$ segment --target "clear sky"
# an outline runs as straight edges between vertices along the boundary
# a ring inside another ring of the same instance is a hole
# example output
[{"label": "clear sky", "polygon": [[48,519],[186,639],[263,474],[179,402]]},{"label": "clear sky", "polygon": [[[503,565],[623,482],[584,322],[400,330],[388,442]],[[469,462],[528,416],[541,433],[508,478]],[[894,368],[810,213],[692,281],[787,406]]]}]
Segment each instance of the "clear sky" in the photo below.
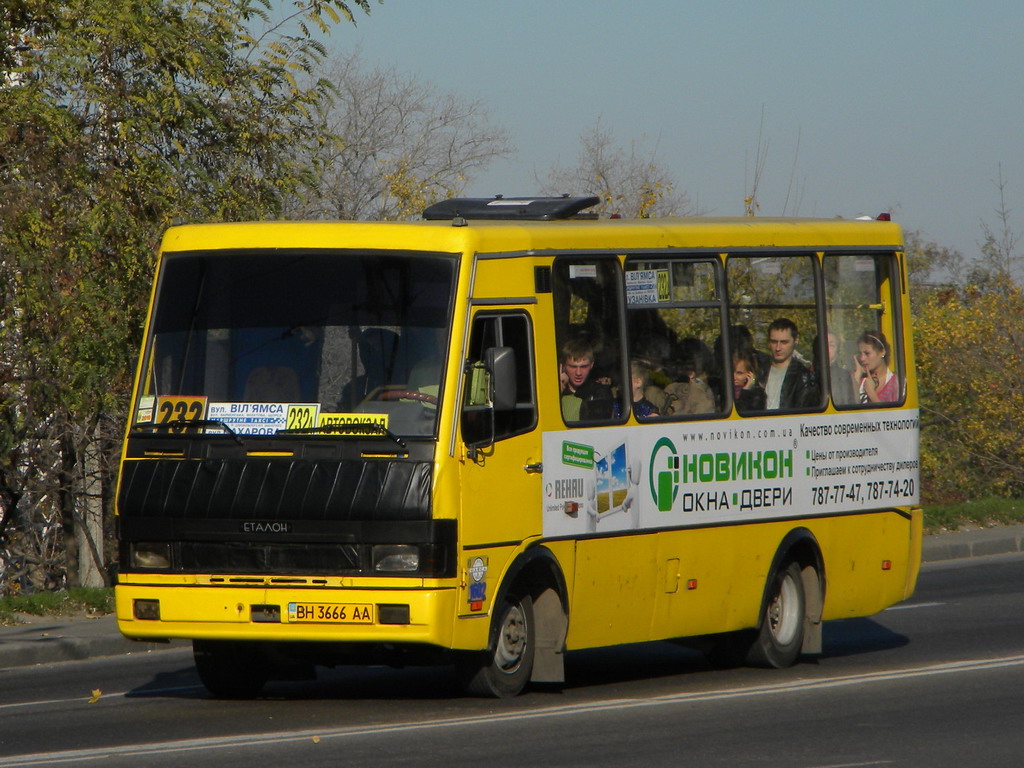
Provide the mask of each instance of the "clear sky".
[{"label": "clear sky", "polygon": [[777,0],[769,2],[654,0],[386,0],[352,26],[335,27],[328,45],[342,53],[360,46],[365,61],[417,75],[441,90],[486,101],[493,123],[504,126],[517,150],[512,159],[495,162],[468,185],[468,195],[531,195],[553,164],[572,165],[580,149],[580,135],[600,119],[622,145],[637,139],[657,157],[700,208],[710,215],[743,215],[743,200],[752,180],[762,109],[767,157],[759,188],[760,215],[857,216],[891,210],[904,227],[973,257],[977,253],[983,219],[995,228],[1000,163],[1015,231],[1024,231],[1024,2],[1012,0],[850,2]]}]

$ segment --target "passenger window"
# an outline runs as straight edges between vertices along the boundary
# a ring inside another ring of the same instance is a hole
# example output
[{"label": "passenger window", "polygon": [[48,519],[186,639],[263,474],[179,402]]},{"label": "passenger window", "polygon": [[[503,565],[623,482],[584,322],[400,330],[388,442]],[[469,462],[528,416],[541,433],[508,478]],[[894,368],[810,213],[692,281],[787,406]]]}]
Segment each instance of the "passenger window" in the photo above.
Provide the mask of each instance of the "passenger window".
[{"label": "passenger window", "polygon": [[[805,411],[820,410],[824,402],[820,373],[815,351],[822,343],[815,287],[815,266],[817,262],[813,255],[790,255],[747,254],[728,258],[730,377],[745,367],[740,360],[755,368],[751,378],[737,374],[733,380],[734,396],[741,414],[753,411]],[[744,387],[753,391],[744,394]]]},{"label": "passenger window", "polygon": [[661,418],[689,418],[722,412],[725,405],[723,366],[715,360],[714,347],[722,327],[721,277],[718,260],[645,258],[627,260],[625,279],[634,417],[642,421]]},{"label": "passenger window", "polygon": [[[470,445],[500,440],[532,430],[537,423],[536,410],[532,334],[529,316],[520,313],[510,314],[486,313],[474,317],[468,352],[462,419],[463,440]],[[516,378],[516,405],[514,409],[494,411],[490,406],[484,362],[487,350],[494,347],[510,347],[514,352]]]},{"label": "passenger window", "polygon": [[902,353],[899,343],[901,328],[898,312],[898,281],[894,254],[826,254],[823,264],[828,331],[828,366],[831,396],[835,407],[858,406],[875,406],[903,402],[905,375]]},{"label": "passenger window", "polygon": [[629,382],[625,369],[621,333],[621,274],[618,261],[613,257],[564,257],[556,260],[553,269],[553,289],[561,408],[564,421],[569,424],[586,424],[620,422],[625,419],[628,408]]}]

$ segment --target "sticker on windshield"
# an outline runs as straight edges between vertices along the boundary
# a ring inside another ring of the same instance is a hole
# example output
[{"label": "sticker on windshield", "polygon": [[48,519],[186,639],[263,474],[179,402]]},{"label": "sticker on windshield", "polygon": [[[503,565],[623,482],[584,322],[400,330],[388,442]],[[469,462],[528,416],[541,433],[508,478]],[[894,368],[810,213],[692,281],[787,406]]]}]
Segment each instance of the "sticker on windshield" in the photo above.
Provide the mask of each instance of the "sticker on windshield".
[{"label": "sticker on windshield", "polygon": [[351,431],[341,428],[347,425],[374,424],[387,428],[389,424],[388,414],[358,413],[320,413],[318,426],[322,427],[329,426],[333,434],[362,434],[361,430],[355,429]]},{"label": "sticker on windshield", "polygon": [[320,406],[317,402],[317,404],[289,404],[287,408],[286,428],[290,430],[312,430],[317,426],[317,422]]},{"label": "sticker on windshield", "polygon": [[222,423],[238,434],[259,435],[272,435],[286,427],[289,404],[280,403],[229,402],[231,403],[209,403],[208,418]]},{"label": "sticker on windshield", "polygon": [[151,423],[154,419],[156,397],[151,395],[140,397],[135,421],[138,423]]},{"label": "sticker on windshield", "polygon": [[156,399],[156,423],[163,424],[174,422],[203,420],[208,399],[204,396],[161,396]]}]

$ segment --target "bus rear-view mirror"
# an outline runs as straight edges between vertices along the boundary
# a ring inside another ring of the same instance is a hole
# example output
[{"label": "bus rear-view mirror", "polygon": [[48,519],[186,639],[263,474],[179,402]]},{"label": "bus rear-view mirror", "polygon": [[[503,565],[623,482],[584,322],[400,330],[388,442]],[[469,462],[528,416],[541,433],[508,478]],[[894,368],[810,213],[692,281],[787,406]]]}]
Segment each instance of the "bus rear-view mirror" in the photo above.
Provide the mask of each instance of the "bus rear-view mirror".
[{"label": "bus rear-view mirror", "polygon": [[514,350],[510,347],[490,347],[486,353],[486,366],[491,375],[490,380],[492,388],[491,401],[493,408],[497,411],[502,411],[514,409],[516,402],[516,374]]}]

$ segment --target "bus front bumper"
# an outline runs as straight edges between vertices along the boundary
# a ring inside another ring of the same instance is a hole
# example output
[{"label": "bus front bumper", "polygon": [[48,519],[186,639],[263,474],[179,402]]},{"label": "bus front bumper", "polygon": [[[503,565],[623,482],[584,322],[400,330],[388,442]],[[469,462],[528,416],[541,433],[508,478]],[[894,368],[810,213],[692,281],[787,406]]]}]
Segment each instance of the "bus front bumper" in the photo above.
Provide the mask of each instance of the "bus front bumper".
[{"label": "bus front bumper", "polygon": [[457,588],[391,589],[300,589],[276,587],[221,587],[198,585],[119,584],[114,591],[119,629],[129,639],[152,641],[176,639],[276,642],[338,642],[430,645],[446,649],[453,647],[453,625]]}]

